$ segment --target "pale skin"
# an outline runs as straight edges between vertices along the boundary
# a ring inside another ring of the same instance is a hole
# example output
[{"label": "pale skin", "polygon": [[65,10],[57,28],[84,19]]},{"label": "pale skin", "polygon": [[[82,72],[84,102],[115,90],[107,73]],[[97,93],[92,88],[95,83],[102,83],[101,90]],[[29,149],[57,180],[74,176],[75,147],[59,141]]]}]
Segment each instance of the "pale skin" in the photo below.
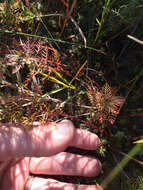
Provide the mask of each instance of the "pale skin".
[{"label": "pale skin", "polygon": [[[22,125],[17,125],[8,123],[6,124],[0,124],[0,190],[24,190],[25,185],[27,182],[28,177],[32,174],[62,175],[79,176],[91,177],[96,176],[100,173],[101,169],[101,164],[99,160],[93,157],[77,155],[69,153],[64,152],[65,149],[70,146],[90,150],[94,150],[98,148],[101,144],[100,140],[96,134],[91,133],[86,130],[83,130],[75,128],[72,122],[67,120],[64,120],[59,123],[50,123],[45,125],[35,122],[30,130],[26,131]],[[38,176],[33,178],[31,189],[29,190],[90,190],[97,190],[97,185],[79,185],[68,183],[61,182],[51,179],[39,177]]]}]

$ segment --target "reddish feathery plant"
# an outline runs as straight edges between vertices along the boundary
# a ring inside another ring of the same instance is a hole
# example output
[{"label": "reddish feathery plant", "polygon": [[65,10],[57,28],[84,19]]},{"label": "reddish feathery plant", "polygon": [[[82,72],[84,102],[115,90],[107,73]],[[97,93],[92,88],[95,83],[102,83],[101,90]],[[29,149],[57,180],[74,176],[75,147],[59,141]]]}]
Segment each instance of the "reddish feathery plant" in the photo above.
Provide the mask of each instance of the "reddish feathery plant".
[{"label": "reddish feathery plant", "polygon": [[57,50],[48,46],[44,44],[44,42],[39,39],[30,39],[29,37],[24,41],[20,40],[19,42],[14,39],[13,42],[12,48],[9,48],[9,54],[6,54],[4,64],[5,62],[6,66],[11,66],[12,68],[12,74],[14,74],[18,73],[21,68],[24,68],[24,66],[27,66],[29,70],[29,73],[26,83],[31,80],[31,78],[37,74],[39,70],[46,73],[50,74],[53,71],[58,71],[56,72],[64,71],[64,64],[61,65],[59,55]]},{"label": "reddish feathery plant", "polygon": [[89,99],[91,104],[92,104],[95,114],[96,119],[101,123],[108,120],[111,124],[113,124],[116,118],[119,113],[122,106],[124,102],[124,98],[119,96],[115,96],[116,90],[112,88],[106,83],[101,89],[96,88],[98,87],[89,86],[88,84],[88,90],[87,95]]},{"label": "reddish feathery plant", "polygon": [[[12,46],[8,46],[8,53],[6,53],[3,63],[8,70],[8,72],[12,70],[12,74],[17,76],[18,84],[17,83],[17,79],[13,81],[17,91],[13,96],[9,94],[7,97],[7,101],[5,101],[2,117],[4,121],[6,117],[8,121],[12,121],[26,123],[32,122],[33,120],[50,121],[55,117],[59,115],[62,110],[58,106],[56,101],[50,97],[42,98],[43,92],[41,92],[41,86],[44,90],[44,85],[46,81],[44,82],[45,77],[37,75],[39,71],[40,71],[49,75],[52,75],[54,71],[59,72],[64,72],[65,65],[61,64],[59,54],[57,50],[48,46],[42,41],[39,39],[30,39],[29,37],[24,40],[17,41],[14,38]],[[7,77],[7,72],[2,74]],[[26,77],[24,72],[26,71]],[[31,84],[31,86],[27,85]],[[12,77],[11,74],[11,81]]]}]

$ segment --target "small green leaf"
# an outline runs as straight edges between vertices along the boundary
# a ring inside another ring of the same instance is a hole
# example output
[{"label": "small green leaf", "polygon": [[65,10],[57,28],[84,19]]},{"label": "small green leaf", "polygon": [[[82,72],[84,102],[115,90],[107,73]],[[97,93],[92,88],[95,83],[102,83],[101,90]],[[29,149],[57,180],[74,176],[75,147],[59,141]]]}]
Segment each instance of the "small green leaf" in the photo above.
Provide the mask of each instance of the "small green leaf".
[{"label": "small green leaf", "polygon": [[97,17],[96,20],[99,26],[101,25],[101,23],[98,19]]},{"label": "small green leaf", "polygon": [[21,8],[23,12],[25,9],[24,5],[25,4],[21,3]]},{"label": "small green leaf", "polygon": [[135,144],[139,143],[137,144],[142,143],[143,143],[143,139],[136,141],[133,143]]}]

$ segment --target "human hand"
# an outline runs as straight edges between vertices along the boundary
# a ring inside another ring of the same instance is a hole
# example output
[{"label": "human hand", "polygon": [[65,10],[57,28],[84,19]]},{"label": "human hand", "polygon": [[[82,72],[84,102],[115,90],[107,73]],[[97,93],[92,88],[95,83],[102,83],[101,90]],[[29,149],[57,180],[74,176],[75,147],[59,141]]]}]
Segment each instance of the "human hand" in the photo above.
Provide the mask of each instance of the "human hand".
[{"label": "human hand", "polygon": [[23,126],[12,124],[0,124],[0,189],[3,190],[88,190],[96,190],[97,189],[96,185],[82,185],[70,184],[62,182],[57,181],[52,179],[46,179],[38,176],[33,178],[29,176],[31,174],[63,175],[82,176],[92,177],[96,176],[100,173],[101,169],[100,161],[94,158],[88,156],[84,156],[63,152],[68,146],[76,147],[82,149],[95,150],[100,144],[100,140],[96,135],[85,130],[77,129],[73,127],[72,121],[64,120],[59,123],[52,123],[43,125],[39,123],[35,122],[29,131],[25,131]]}]

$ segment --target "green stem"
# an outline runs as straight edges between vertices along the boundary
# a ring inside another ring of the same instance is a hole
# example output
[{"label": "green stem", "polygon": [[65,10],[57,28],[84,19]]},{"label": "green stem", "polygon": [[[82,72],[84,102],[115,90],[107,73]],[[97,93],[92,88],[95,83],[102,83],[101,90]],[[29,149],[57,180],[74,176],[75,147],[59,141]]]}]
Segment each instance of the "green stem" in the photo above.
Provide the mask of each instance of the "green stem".
[{"label": "green stem", "polygon": [[[31,34],[20,32],[15,32],[7,30],[4,30],[0,29],[0,33],[4,33],[11,34],[20,35],[32,37],[43,39],[50,41],[54,41],[55,42],[67,44],[72,45],[78,46],[84,48],[85,48],[85,45],[76,43],[73,43],[65,41],[58,39],[51,38],[43,36],[42,36]],[[92,50],[105,55],[107,54],[102,51],[103,50],[92,48],[94,47],[86,46],[86,49]]]},{"label": "green stem", "polygon": [[100,23],[98,23],[99,25],[97,33],[95,38],[94,43],[96,43],[99,37],[102,27],[104,21],[105,15],[107,11],[108,5],[109,7],[110,0],[105,0],[105,4],[103,8],[101,19]]},{"label": "green stem", "polygon": [[[55,41],[54,40],[54,39],[51,33],[48,29],[44,22],[43,21],[41,17],[40,21],[41,19],[41,22],[43,25],[49,36],[55,43],[57,47],[58,50],[60,50],[60,48],[57,42]],[[51,46],[52,46],[52,45],[51,44]]]},{"label": "green stem", "polygon": [[125,156],[122,160],[111,172],[103,181],[101,185],[103,188],[104,190],[108,185],[113,179],[114,178],[116,177],[118,173],[122,170],[131,159],[131,158],[137,154],[141,149],[143,146],[143,144],[138,144],[136,145],[135,145],[133,149],[128,153],[129,154]]}]

